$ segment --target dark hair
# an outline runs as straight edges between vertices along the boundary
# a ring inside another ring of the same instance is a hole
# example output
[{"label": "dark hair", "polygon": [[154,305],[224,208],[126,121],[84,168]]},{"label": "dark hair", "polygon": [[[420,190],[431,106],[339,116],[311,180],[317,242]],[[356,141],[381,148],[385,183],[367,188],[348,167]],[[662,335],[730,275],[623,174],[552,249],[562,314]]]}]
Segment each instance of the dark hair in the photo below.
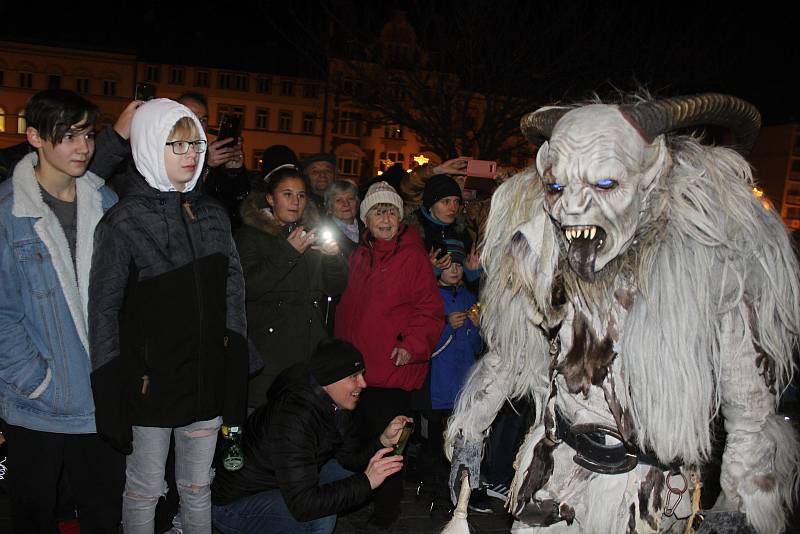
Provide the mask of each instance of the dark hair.
[{"label": "dark hair", "polygon": [[297,178],[303,182],[308,191],[308,185],[299,168],[294,166],[288,166],[278,169],[268,174],[262,182],[262,190],[267,194],[273,194],[281,182],[289,178]]},{"label": "dark hair", "polygon": [[185,100],[192,100],[201,104],[206,108],[208,108],[208,104],[206,96],[201,93],[192,91],[187,91],[182,93],[177,97],[176,101],[180,103]]},{"label": "dark hair", "polygon": [[67,132],[74,126],[79,124],[94,128],[98,111],[96,105],[72,91],[60,89],[52,89],[36,93],[26,105],[25,116],[28,126],[35,128],[41,138],[54,144],[59,144]]}]

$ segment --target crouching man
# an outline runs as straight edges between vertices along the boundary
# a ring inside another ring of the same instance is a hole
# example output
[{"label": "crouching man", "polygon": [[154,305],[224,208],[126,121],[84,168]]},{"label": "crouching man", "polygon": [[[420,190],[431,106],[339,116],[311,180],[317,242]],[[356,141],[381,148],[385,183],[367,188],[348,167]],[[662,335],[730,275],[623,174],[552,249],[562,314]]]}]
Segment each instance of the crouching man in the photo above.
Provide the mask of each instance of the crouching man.
[{"label": "crouching man", "polygon": [[371,442],[362,441],[351,424],[351,413],[357,405],[361,391],[366,387],[363,356],[348,342],[334,339],[321,342],[309,361],[289,368],[280,374],[268,392],[268,402],[248,417],[243,434],[244,467],[238,471],[218,470],[212,487],[213,523],[223,533],[311,532],[330,533],[334,530],[337,514],[365,502],[387,477],[402,469],[402,456],[390,455],[409,417],[396,416],[381,434]]}]

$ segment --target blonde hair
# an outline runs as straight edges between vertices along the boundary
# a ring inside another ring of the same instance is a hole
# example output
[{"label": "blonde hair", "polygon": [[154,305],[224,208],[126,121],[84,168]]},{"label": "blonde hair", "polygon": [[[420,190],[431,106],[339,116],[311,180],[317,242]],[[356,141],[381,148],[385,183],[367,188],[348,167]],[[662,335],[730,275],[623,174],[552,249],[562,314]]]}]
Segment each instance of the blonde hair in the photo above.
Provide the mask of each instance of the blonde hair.
[{"label": "blonde hair", "polygon": [[186,116],[179,119],[172,128],[168,137],[169,140],[175,140],[179,139],[184,140],[194,140],[200,138],[200,131],[193,118]]}]

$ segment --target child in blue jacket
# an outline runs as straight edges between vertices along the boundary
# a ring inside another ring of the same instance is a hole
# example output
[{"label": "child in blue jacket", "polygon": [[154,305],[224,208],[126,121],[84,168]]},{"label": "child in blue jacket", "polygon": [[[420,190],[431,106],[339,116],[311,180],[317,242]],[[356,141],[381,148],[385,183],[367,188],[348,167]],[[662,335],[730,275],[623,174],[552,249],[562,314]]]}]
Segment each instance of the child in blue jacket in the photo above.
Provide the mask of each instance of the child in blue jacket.
[{"label": "child in blue jacket", "polygon": [[424,462],[435,464],[421,466],[423,471],[436,480],[441,480],[440,474],[447,480],[449,466],[443,452],[443,434],[447,420],[451,414],[457,397],[476,358],[482,347],[479,326],[479,314],[476,310],[476,298],[463,283],[465,254],[464,243],[452,239],[447,245],[447,253],[453,258],[449,268],[440,271],[438,283],[440,293],[444,301],[447,320],[431,359],[431,365],[427,385],[430,396],[429,408],[423,412],[427,423],[427,439],[423,453]]}]

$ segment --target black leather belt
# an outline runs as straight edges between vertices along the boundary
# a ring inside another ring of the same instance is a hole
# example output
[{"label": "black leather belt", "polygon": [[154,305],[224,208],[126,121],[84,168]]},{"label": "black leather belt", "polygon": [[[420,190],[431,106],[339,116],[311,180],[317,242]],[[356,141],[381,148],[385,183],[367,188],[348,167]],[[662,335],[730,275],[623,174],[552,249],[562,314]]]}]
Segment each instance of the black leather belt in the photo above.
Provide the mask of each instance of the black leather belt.
[{"label": "black leather belt", "polygon": [[[664,471],[670,471],[678,468],[682,462],[674,462],[668,465],[661,463],[654,454],[643,451],[637,447],[626,446],[622,437],[618,430],[614,427],[600,423],[572,424],[556,409],[556,437],[574,449],[576,453],[573,458],[576,463],[591,471],[606,474],[619,474],[628,472],[636,467],[640,463],[648,464]],[[608,437],[614,438],[611,444],[606,443]]]}]

